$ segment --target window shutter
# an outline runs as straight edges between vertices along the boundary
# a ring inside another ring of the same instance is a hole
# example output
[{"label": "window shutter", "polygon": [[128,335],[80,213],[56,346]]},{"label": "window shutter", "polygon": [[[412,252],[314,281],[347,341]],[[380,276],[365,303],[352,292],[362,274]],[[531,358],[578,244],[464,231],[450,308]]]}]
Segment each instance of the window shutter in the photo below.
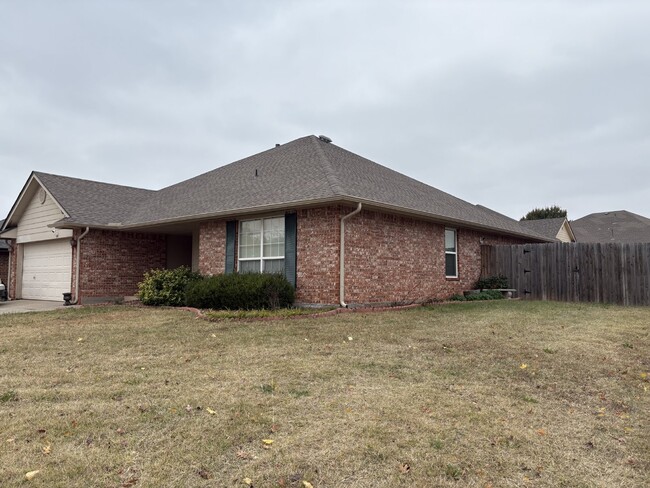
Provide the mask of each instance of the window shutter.
[{"label": "window shutter", "polygon": [[296,248],[297,244],[297,213],[285,215],[285,276],[290,283],[295,287],[296,285],[296,274],[297,252]]},{"label": "window shutter", "polygon": [[225,269],[225,273],[228,274],[235,272],[235,238],[237,221],[227,221],[226,224],[226,250]]}]

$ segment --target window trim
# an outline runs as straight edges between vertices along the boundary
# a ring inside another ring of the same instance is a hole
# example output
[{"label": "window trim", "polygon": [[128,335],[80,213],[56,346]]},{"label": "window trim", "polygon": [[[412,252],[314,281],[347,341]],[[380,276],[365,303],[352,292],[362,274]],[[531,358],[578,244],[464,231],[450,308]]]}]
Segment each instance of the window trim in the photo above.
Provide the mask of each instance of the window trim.
[{"label": "window trim", "polygon": [[[286,229],[285,227],[284,243],[282,247],[283,252],[281,256],[264,256],[264,220],[282,219],[283,226],[285,226],[284,215],[270,215],[268,216],[250,219],[239,220],[237,239],[237,272],[240,272],[240,264],[243,260],[245,262],[258,261],[260,264],[260,269],[259,273],[264,273],[264,261],[278,260],[281,259],[286,262],[285,250],[286,244]],[[260,242],[260,256],[252,258],[241,258],[241,245],[242,225],[246,222],[254,222],[257,221],[261,221]]]},{"label": "window trim", "polygon": [[[444,237],[445,263],[445,278],[450,279],[459,279],[458,254],[458,232],[456,228],[445,228]],[[455,275],[447,275],[447,255],[453,255],[455,262]],[[454,251],[447,251],[446,245],[447,235],[447,231],[452,231],[454,236]]]}]

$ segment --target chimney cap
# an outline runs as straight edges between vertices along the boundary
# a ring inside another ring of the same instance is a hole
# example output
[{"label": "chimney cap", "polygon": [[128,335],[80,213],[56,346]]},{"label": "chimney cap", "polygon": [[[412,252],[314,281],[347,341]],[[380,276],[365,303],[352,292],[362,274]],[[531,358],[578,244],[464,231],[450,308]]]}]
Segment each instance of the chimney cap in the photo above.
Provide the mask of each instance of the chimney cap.
[{"label": "chimney cap", "polygon": [[331,143],[332,141],[332,139],[327,136],[323,135],[319,135],[318,138],[322,141],[327,143]]}]

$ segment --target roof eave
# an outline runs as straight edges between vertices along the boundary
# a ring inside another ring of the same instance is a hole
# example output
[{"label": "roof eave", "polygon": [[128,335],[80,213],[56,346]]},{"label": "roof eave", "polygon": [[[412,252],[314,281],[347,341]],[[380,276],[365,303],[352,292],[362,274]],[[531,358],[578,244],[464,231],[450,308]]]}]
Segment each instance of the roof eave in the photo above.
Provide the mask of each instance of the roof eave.
[{"label": "roof eave", "polygon": [[349,196],[335,196],[326,198],[288,202],[226,210],[218,212],[211,212],[198,215],[185,216],[140,223],[114,224],[100,224],[80,221],[62,222],[56,222],[50,225],[60,228],[83,228],[88,227],[105,230],[123,230],[150,229],[164,225],[191,223],[209,220],[239,217],[246,215],[275,212],[274,211],[318,206],[326,204],[356,204],[360,202],[370,209],[388,210],[392,213],[419,218],[444,224],[518,237],[543,242],[554,242],[553,240],[542,236],[537,236],[460,219],[455,219],[427,212],[387,204],[371,200]]}]

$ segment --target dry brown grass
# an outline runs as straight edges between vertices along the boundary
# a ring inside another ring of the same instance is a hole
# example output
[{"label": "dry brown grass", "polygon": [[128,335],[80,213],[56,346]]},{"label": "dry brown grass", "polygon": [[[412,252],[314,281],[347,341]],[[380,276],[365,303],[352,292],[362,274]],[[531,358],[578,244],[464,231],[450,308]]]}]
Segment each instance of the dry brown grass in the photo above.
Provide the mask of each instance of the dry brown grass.
[{"label": "dry brown grass", "polygon": [[[478,486],[642,487],[650,485],[650,338],[650,309],[525,302],[493,302],[451,305],[403,311],[257,323],[212,323],[194,319],[189,312],[118,307],[0,316],[0,486],[74,487],[244,486],[246,477],[256,486],[302,487],[305,480],[315,487]],[[41,470],[32,481],[24,481],[26,471]],[[266,450],[262,439],[275,441]]]}]

